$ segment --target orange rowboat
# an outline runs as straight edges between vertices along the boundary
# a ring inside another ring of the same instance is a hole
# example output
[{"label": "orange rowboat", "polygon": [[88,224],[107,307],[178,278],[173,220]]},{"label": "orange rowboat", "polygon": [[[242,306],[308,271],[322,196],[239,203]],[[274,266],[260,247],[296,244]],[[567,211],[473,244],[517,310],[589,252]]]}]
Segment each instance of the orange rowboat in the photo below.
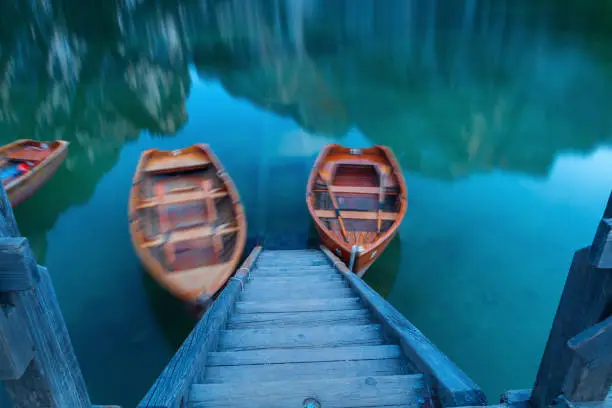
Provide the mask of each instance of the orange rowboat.
[{"label": "orange rowboat", "polygon": [[207,145],[197,144],[184,149],[171,151],[147,150],[141,156],[134,178],[129,201],[130,229],[132,241],[138,255],[152,277],[161,285],[177,297],[188,302],[206,306],[232,275],[244,249],[247,229],[244,211],[234,184],[215,155]]},{"label": "orange rowboat", "polygon": [[390,149],[381,145],[363,149],[349,149],[336,144],[332,144],[324,147],[315,163],[307,185],[307,205],[323,244],[341,258],[351,270],[361,277],[384,250],[394,236],[407,210],[407,191],[405,181],[398,163]]},{"label": "orange rowboat", "polygon": [[66,158],[69,142],[63,141],[42,142],[26,139],[22,139],[0,147],[0,176],[12,207],[16,206],[35,192],[52,176]]}]

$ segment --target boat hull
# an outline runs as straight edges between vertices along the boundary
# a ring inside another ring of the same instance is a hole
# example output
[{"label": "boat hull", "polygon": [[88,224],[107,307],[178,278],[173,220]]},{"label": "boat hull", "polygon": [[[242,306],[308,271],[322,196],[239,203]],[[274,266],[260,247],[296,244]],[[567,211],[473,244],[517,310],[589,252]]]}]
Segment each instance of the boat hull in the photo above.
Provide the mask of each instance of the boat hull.
[{"label": "boat hull", "polygon": [[397,161],[390,150],[382,145],[364,149],[350,149],[334,144],[325,147],[317,158],[307,186],[307,205],[322,243],[344,262],[355,273],[361,277],[381,255],[397,233],[407,208],[407,191],[404,179]]},{"label": "boat hull", "polygon": [[[136,253],[150,275],[163,287],[178,298],[188,303],[206,307],[227,282],[233,273],[245,247],[247,226],[243,207],[233,182],[218,159],[207,145],[199,144],[178,151],[168,152],[151,149],[142,154],[134,179],[129,203],[130,233]],[[166,194],[145,199],[146,191],[160,187],[166,190]],[[210,190],[203,190],[208,183],[216,187]],[[174,169],[167,167],[178,164],[182,166]],[[232,228],[226,227],[231,222]],[[154,232],[152,225],[156,225]]]},{"label": "boat hull", "polygon": [[[5,188],[12,207],[15,207],[24,201],[32,195],[48,181],[62,164],[67,156],[69,143],[65,141],[59,141],[57,142],[45,142],[51,144],[56,143],[56,146],[46,159],[43,160],[38,164],[29,172],[10,183]],[[16,141],[12,145],[19,142],[40,143],[34,141]]]}]

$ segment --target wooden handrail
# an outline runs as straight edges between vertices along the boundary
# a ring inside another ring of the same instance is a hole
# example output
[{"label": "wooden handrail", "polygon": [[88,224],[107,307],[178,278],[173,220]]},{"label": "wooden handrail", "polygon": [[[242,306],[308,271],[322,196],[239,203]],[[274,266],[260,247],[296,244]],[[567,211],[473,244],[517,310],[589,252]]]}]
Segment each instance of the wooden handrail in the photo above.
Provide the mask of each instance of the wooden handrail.
[{"label": "wooden handrail", "polygon": [[413,325],[399,312],[361,279],[351,272],[343,262],[339,259],[325,246],[321,246],[321,249],[335,267],[344,277],[362,300],[378,318],[387,333],[394,337],[399,339],[400,345],[406,356],[415,367],[426,376],[433,379],[435,390],[443,405],[448,407],[459,406],[481,406],[487,404],[486,396],[480,388],[445,355],[438,349]]}]

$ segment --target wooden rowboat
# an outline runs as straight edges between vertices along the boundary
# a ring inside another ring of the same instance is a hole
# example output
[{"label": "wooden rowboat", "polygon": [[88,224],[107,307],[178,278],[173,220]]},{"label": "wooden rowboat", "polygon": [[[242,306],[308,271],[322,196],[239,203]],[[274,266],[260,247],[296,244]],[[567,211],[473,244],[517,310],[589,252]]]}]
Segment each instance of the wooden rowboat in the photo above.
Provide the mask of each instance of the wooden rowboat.
[{"label": "wooden rowboat", "polygon": [[134,178],[129,201],[130,231],[133,244],[139,257],[153,278],[175,296],[191,303],[207,305],[232,275],[244,249],[247,229],[244,211],[234,184],[218,159],[207,145],[197,144],[184,149],[171,151],[147,150],[141,156]]},{"label": "wooden rowboat", "polygon": [[45,142],[26,139],[22,139],[0,147],[0,178],[13,208],[30,196],[37,190],[55,173],[66,157],[69,143],[61,140]]},{"label": "wooden rowboat", "polygon": [[390,149],[381,145],[363,149],[349,149],[336,144],[332,144],[324,147],[316,161],[308,182],[306,199],[308,208],[320,237],[324,244],[346,263],[349,268],[361,277],[380,255],[394,236],[407,210],[407,191],[405,181],[398,163]]}]

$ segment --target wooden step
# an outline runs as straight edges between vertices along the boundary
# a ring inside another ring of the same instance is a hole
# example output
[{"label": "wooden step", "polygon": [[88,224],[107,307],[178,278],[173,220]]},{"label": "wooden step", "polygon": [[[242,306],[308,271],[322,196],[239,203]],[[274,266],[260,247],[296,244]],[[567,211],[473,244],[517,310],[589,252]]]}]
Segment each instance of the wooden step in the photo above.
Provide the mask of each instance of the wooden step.
[{"label": "wooden step", "polygon": [[364,309],[365,307],[358,296],[352,298],[330,299],[314,299],[282,301],[238,301],[235,305],[234,313],[265,313],[288,312],[296,312],[346,310]]},{"label": "wooden step", "polygon": [[328,299],[349,298],[355,296],[355,292],[351,289],[347,287],[341,288],[324,288],[310,287],[302,288],[298,286],[288,290],[286,287],[262,289],[263,290],[255,290],[251,288],[242,293],[240,300],[245,301],[274,300],[289,300],[297,298],[300,299]]},{"label": "wooden step", "polygon": [[297,279],[293,282],[282,281],[278,281],[271,279],[267,279],[264,281],[256,279],[249,282],[245,287],[245,292],[256,291],[286,291],[289,293],[302,293],[313,290],[320,290],[343,289],[348,288],[348,283],[343,280],[305,280]]},{"label": "wooden step", "polygon": [[376,360],[402,358],[403,354],[400,346],[396,345],[380,345],[376,346],[343,347],[327,348],[299,349],[271,349],[240,351],[210,352],[206,362],[208,366],[224,366],[254,364],[278,364],[312,362],[346,361],[361,360]]},{"label": "wooden step", "polygon": [[187,407],[216,407],[251,408],[255,407],[278,408],[302,408],[306,398],[316,398],[322,408],[375,407],[423,407],[428,396],[427,390],[422,375],[368,376],[352,378],[320,378],[311,380],[260,382],[251,379],[238,383],[214,384],[196,384],[191,387]]},{"label": "wooden step", "polygon": [[374,323],[369,311],[364,309],[357,310],[320,311],[316,312],[292,312],[270,313],[257,313],[235,314],[228,323],[227,329],[269,328],[296,327],[308,327],[330,325],[341,325],[354,324],[358,325]]},{"label": "wooden step", "polygon": [[220,331],[219,346],[219,351],[240,350],[252,350],[272,348],[302,348],[325,347],[344,347],[360,345],[380,345],[385,343],[380,325],[376,324],[368,325],[325,326],[311,327],[277,328],[229,330]]},{"label": "wooden step", "polygon": [[402,358],[393,359],[316,362],[277,364],[240,365],[224,366],[207,366],[203,383],[222,383],[248,381],[250,379],[256,379],[260,382],[286,380],[300,380],[324,378],[346,378],[366,376],[387,376],[409,374],[409,369]]},{"label": "wooden step", "polygon": [[336,269],[328,267],[286,267],[282,268],[256,268],[251,273],[252,276],[269,277],[283,277],[281,276],[289,277],[293,276],[295,277],[316,276],[318,277],[329,276],[337,278],[338,277],[342,277]]},{"label": "wooden step", "polygon": [[260,269],[265,268],[287,268],[291,269],[308,268],[314,267],[315,268],[327,267],[328,268],[333,268],[333,265],[326,261],[310,261],[306,262],[294,261],[289,261],[285,262],[279,261],[262,262],[260,261],[256,263],[255,267]]},{"label": "wooden step", "polygon": [[247,287],[264,286],[288,286],[292,287],[296,285],[303,286],[321,285],[324,286],[338,285],[344,287],[348,284],[344,278],[340,274],[320,275],[298,276],[291,275],[275,276],[256,275],[252,274]]}]

